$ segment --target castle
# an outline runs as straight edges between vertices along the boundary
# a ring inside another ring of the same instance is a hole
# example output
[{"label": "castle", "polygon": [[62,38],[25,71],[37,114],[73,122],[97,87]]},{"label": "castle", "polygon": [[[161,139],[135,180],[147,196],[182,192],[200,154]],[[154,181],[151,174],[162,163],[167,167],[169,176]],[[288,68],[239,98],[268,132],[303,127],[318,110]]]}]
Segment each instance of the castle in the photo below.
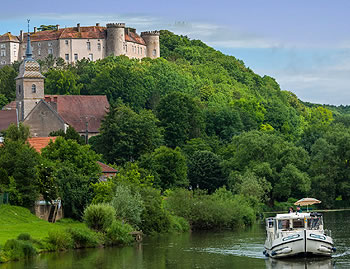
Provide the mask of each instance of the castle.
[{"label": "castle", "polygon": [[[58,25],[52,30],[39,31],[34,26],[34,31],[30,33],[31,43],[31,48],[34,60],[43,59],[50,55],[56,58],[63,58],[67,63],[71,64],[84,58],[93,61],[112,55],[116,56],[125,55],[130,58],[141,59],[145,57],[156,58],[160,57],[159,32],[155,31],[142,32],[139,36],[134,28],[126,27],[124,23],[108,23],[105,28],[98,23],[94,26],[83,27],[78,23],[76,27],[62,28]],[[16,61],[21,61],[25,59],[26,54],[28,34],[21,30],[19,36],[12,35],[10,32],[0,36],[0,66],[10,65]]]}]

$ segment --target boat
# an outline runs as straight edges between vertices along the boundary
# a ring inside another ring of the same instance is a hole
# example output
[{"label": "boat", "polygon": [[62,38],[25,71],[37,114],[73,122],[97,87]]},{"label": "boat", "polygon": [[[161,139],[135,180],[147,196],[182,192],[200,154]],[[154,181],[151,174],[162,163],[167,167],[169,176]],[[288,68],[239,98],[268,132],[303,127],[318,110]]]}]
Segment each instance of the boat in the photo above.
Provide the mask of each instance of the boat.
[{"label": "boat", "polygon": [[267,237],[265,243],[264,255],[273,258],[282,258],[296,256],[321,256],[330,257],[336,250],[331,235],[331,231],[324,229],[323,216],[321,213],[313,212],[308,212],[304,213],[298,212],[291,212],[293,213],[280,214],[266,219],[266,225]]}]

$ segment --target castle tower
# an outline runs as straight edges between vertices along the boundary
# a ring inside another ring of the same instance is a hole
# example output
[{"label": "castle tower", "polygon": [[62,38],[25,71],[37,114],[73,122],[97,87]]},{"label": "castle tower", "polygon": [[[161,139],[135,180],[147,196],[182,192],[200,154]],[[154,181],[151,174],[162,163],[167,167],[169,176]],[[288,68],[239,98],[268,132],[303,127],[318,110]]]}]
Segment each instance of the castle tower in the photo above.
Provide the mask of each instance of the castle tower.
[{"label": "castle tower", "polygon": [[158,31],[146,31],[148,32],[143,32],[141,33],[141,37],[143,38],[146,43],[147,47],[147,57],[149,57],[153,59],[160,57],[160,44],[159,40],[160,32]]},{"label": "castle tower", "polygon": [[124,48],[125,36],[125,23],[110,23],[105,26],[107,26],[106,51],[106,55],[108,56],[112,55],[117,56],[125,54]]},{"label": "castle tower", "polygon": [[39,63],[32,58],[32,50],[30,40],[29,25],[28,27],[27,44],[26,53],[26,57],[20,66],[19,74],[16,78],[16,99],[18,115],[19,120],[23,121],[30,112],[36,105],[41,99],[44,99],[44,77],[40,71],[40,67]]}]

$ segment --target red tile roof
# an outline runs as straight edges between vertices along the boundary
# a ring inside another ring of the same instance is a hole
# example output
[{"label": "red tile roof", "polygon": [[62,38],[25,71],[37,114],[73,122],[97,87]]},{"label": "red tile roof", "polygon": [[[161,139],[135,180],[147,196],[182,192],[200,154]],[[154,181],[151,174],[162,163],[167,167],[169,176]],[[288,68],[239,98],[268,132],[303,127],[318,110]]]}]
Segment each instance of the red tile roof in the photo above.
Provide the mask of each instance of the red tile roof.
[{"label": "red tile roof", "polygon": [[2,110],[15,110],[17,106],[17,105],[16,101],[13,101],[3,107]]},{"label": "red tile roof", "polygon": [[11,123],[17,124],[17,115],[16,110],[0,110],[0,131],[5,130],[8,128]]},{"label": "red tile roof", "polygon": [[50,141],[56,142],[55,141],[57,137],[31,137],[33,138],[28,138],[27,141],[31,147],[33,147],[37,152],[41,153],[41,150],[48,145]]},{"label": "red tile roof", "polygon": [[0,42],[19,42],[19,41],[18,37],[13,35],[9,32],[7,33],[3,34],[5,35],[0,35]]},{"label": "red tile roof", "polygon": [[51,105],[58,113],[65,122],[71,126],[78,132],[86,132],[86,119],[88,122],[88,132],[99,132],[100,125],[102,120],[106,114],[109,108],[109,104],[106,96],[101,95],[97,96],[89,95],[91,96],[83,95],[45,95],[45,101]]},{"label": "red tile roof", "polygon": [[97,161],[97,162],[101,169],[102,173],[117,173],[117,170],[101,162]]},{"label": "red tile roof", "polygon": [[[31,33],[31,41],[35,42],[42,41],[74,38],[75,39],[83,38],[84,39],[106,39],[106,27],[94,26],[89,26],[87,27],[80,27],[80,31],[79,33],[77,27],[64,28],[57,30],[52,30],[40,31],[35,33]],[[128,31],[126,27],[125,32],[125,39],[126,41],[138,43],[144,45],[146,44],[142,37],[140,37],[137,33]],[[27,38],[27,34],[24,34],[24,42]]]}]

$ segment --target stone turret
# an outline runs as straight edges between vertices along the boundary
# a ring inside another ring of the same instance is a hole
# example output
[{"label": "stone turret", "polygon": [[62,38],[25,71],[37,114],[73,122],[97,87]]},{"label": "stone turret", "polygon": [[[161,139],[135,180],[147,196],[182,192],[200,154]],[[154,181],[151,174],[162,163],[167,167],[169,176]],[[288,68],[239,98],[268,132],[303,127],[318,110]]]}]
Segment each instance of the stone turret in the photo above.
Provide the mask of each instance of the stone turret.
[{"label": "stone turret", "polygon": [[26,57],[20,66],[19,74],[16,78],[16,101],[18,113],[19,120],[23,121],[40,100],[44,98],[44,77],[40,71],[40,67],[39,63],[32,58],[32,53],[29,30],[28,32],[27,39]]},{"label": "stone turret", "polygon": [[142,32],[141,35],[147,46],[147,57],[149,57],[153,59],[160,57],[160,44],[159,40],[160,32],[158,31],[149,31],[145,32]]},{"label": "stone turret", "polygon": [[114,56],[118,56],[126,53],[124,52],[125,32],[125,23],[110,23],[106,25],[107,27],[106,47],[106,52],[107,56],[114,55]]}]

